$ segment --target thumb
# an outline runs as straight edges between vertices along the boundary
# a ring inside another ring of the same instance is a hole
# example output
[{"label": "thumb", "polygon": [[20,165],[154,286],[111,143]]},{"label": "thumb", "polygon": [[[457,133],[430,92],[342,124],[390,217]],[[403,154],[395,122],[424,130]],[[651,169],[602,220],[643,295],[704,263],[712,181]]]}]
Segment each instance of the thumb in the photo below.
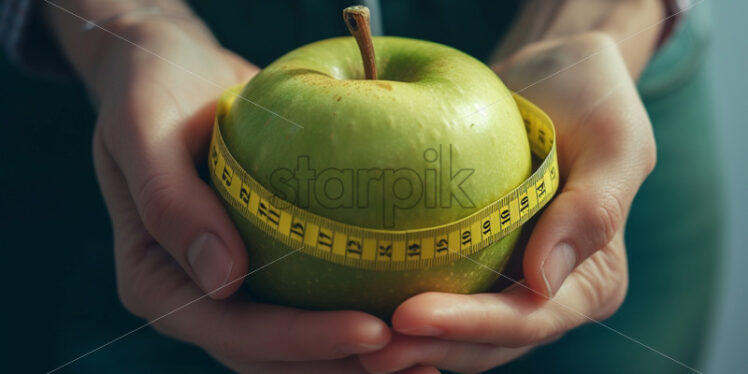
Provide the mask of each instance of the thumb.
[{"label": "thumb", "polygon": [[[643,141],[627,142],[632,137],[621,134],[611,139],[625,139],[614,146],[615,140],[581,143],[581,152],[571,159],[559,161],[568,167],[568,172],[561,176],[566,180],[558,196],[551,202],[538,221],[527,244],[523,265],[524,274],[530,287],[548,297],[552,297],[575,267],[598,250],[606,246],[623,227],[632,201],[641,184],[654,167],[654,143]],[[621,133],[628,131],[624,125]]]},{"label": "thumb", "polygon": [[[172,134],[149,134],[146,126],[136,126],[144,128],[140,131],[127,131],[116,141],[108,141],[112,157],[124,175],[134,203],[147,231],[174,259],[204,292],[215,298],[225,298],[237,290],[242,283],[237,281],[245,274],[248,264],[247,254],[239,234],[216,195],[208,185],[202,181],[195,168],[193,160],[203,147],[189,147],[201,142],[204,146],[208,139],[199,142]],[[210,122],[209,116],[212,111],[202,111],[191,121]],[[188,131],[197,127],[188,123],[180,127]]]},{"label": "thumb", "polygon": [[558,290],[563,282],[578,264],[609,243],[624,223],[628,203],[624,203],[623,199],[604,190],[594,191],[565,188],[560,195],[556,197],[541,217],[534,229],[527,247],[523,265],[525,276],[529,286],[547,297],[552,297]]}]

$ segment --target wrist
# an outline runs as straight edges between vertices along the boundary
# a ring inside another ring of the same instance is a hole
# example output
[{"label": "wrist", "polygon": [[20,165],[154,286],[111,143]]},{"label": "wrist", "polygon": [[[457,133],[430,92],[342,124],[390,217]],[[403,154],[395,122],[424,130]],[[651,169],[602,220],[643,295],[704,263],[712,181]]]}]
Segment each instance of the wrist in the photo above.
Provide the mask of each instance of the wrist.
[{"label": "wrist", "polygon": [[526,45],[551,40],[568,40],[585,39],[586,35],[598,33],[606,34],[615,41],[625,60],[632,76],[638,76],[651,55],[654,49],[661,25],[659,23],[664,13],[661,0],[591,1],[572,0],[554,1],[551,6],[540,0],[533,0],[526,3],[515,24],[510,30],[508,35],[495,51],[491,61],[500,61],[507,58]]},{"label": "wrist", "polygon": [[189,39],[193,45],[205,44],[212,46],[219,45],[202,21],[193,14],[189,8],[180,1],[159,1],[131,0],[125,1],[78,0],[74,1],[59,1],[43,8],[43,17],[55,35],[66,56],[89,90],[94,100],[99,99],[100,87],[107,79],[117,75],[119,69],[126,68],[125,61],[116,61],[138,49],[142,54],[148,50],[158,54],[159,46],[168,46],[171,41],[175,41]]},{"label": "wrist", "polygon": [[114,55],[121,56],[122,52],[133,53],[139,52],[156,56],[162,54],[164,49],[182,43],[186,40],[190,40],[190,45],[197,47],[202,46],[216,49],[220,45],[204,24],[198,18],[173,20],[162,17],[151,17],[140,19],[130,19],[124,18],[110,24],[104,30],[97,28],[88,32],[102,34],[98,45],[91,49],[96,51],[91,57],[92,72],[94,76],[99,76],[98,70],[107,69],[113,62]]}]

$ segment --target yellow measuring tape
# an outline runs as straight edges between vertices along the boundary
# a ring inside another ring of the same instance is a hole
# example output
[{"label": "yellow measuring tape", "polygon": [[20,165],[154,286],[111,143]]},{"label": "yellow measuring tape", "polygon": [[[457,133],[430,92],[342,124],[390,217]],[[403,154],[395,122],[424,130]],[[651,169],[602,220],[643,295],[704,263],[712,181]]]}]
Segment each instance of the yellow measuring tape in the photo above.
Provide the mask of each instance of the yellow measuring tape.
[{"label": "yellow measuring tape", "polygon": [[473,254],[498,241],[523,225],[549,201],[557,190],[559,182],[554,129],[552,122],[545,113],[527,100],[515,94],[515,98],[526,128],[532,154],[542,161],[537,170],[521,184],[495,202],[462,219],[440,226],[406,230],[379,230],[349,225],[320,216],[281,200],[249,175],[232,156],[224,143],[220,128],[220,115],[216,118],[210,148],[209,168],[212,181],[222,198],[252,224],[271,237],[294,249],[300,248],[300,252],[335,263],[372,270],[393,270],[418,269],[448,263],[465,256]]}]

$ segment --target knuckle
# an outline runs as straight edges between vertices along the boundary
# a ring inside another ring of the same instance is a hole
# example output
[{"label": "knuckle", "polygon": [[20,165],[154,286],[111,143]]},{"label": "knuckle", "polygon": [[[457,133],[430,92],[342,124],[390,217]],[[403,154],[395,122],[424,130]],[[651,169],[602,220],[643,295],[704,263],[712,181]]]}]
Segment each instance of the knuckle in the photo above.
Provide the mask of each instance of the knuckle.
[{"label": "knuckle", "polygon": [[[180,288],[190,284],[182,281],[181,277],[173,277],[174,263],[170,256],[162,251],[161,247],[156,244],[145,244],[135,241],[129,241],[119,238],[115,238],[117,290],[120,301],[127,311],[136,316],[147,319],[153,317],[163,306],[168,304],[173,296],[181,293]],[[153,327],[163,332],[158,323],[154,323]]]},{"label": "knuckle", "polygon": [[593,251],[601,248],[610,242],[624,221],[624,208],[620,199],[613,193],[608,191],[601,193],[594,206],[589,210],[587,219],[590,227],[594,230],[593,238],[592,242],[594,245]]},{"label": "knuckle", "polygon": [[580,54],[580,57],[585,57],[592,53],[609,53],[611,52],[616,53],[618,50],[616,42],[608,33],[597,31],[591,31],[582,33],[572,37],[572,44],[576,46]]},{"label": "knuckle", "polygon": [[606,258],[608,271],[605,271],[606,281],[609,287],[603,287],[604,289],[600,291],[601,307],[598,313],[597,319],[606,319],[614,314],[622,305],[627,294],[629,282],[628,273],[625,268],[621,266],[622,261],[619,259]]},{"label": "knuckle", "polygon": [[152,174],[146,178],[142,185],[138,190],[136,197],[139,204],[141,216],[146,227],[154,235],[161,231],[171,210],[175,208],[175,203],[174,194],[178,191],[178,187],[172,182],[172,176],[168,173],[163,172]]},{"label": "knuckle", "polygon": [[131,314],[141,318],[147,318],[146,312],[143,304],[140,299],[129,282],[122,280],[118,280],[117,285],[117,291],[118,297],[125,310]]},{"label": "knuckle", "polygon": [[[596,269],[585,272],[584,276],[580,277],[578,291],[585,301],[593,308],[596,306],[601,306],[605,297],[607,290],[604,284],[605,282],[599,277],[607,277],[604,273],[597,268]],[[593,261],[594,256],[586,261]]]},{"label": "knuckle", "polygon": [[594,54],[600,54],[617,53],[618,50],[614,39],[608,33],[597,31],[590,31],[571,36],[568,40],[564,47],[574,60],[574,62],[591,57]]},{"label": "knuckle", "polygon": [[580,291],[591,307],[588,312],[596,319],[602,320],[611,316],[624,302],[628,287],[628,275],[626,261],[622,256],[610,251],[604,250],[596,253],[586,261],[590,262],[580,270]]},{"label": "knuckle", "polygon": [[117,288],[118,296],[121,303],[125,309],[127,311],[131,314],[143,318],[144,316],[142,310],[136,298],[132,296],[127,287],[124,286],[120,283]]},{"label": "knuckle", "polygon": [[655,141],[653,137],[649,137],[649,142],[646,144],[644,152],[642,152],[644,158],[643,162],[645,166],[645,175],[647,176],[652,173],[657,163],[657,154],[656,145]]},{"label": "knuckle", "polygon": [[639,145],[633,150],[638,157],[637,161],[643,168],[643,179],[653,171],[657,162],[657,147],[656,142],[652,128],[652,123],[648,113],[640,104],[635,110],[630,111],[633,117],[630,121],[635,128],[634,140],[628,143]]},{"label": "knuckle", "polygon": [[514,336],[510,344],[501,344],[508,348],[518,348],[543,344],[557,339],[570,329],[577,326],[582,322],[578,313],[569,310],[565,308],[561,308],[553,313],[548,313],[530,316],[524,320],[524,322],[518,325]]},{"label": "knuckle", "polygon": [[616,284],[617,286],[609,299],[609,301],[605,307],[601,310],[600,315],[597,319],[606,319],[613,315],[618,309],[622,306],[627,294],[628,286],[628,277],[624,277],[624,280]]},{"label": "knuckle", "polygon": [[135,255],[136,251],[130,251],[131,243],[124,242],[115,237],[115,252],[120,254],[117,258],[116,278],[117,294],[119,299],[125,310],[131,314],[141,318],[148,318],[147,307],[144,303],[141,294],[142,286],[139,280],[143,278],[138,272],[139,265],[143,260],[142,256]]}]

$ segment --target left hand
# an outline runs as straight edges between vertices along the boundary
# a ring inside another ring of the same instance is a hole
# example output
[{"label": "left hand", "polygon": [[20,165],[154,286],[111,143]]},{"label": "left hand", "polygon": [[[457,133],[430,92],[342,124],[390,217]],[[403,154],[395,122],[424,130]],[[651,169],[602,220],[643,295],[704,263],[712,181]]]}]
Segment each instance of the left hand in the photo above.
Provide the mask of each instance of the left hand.
[{"label": "left hand", "polygon": [[431,292],[418,295],[402,303],[393,315],[393,338],[383,350],[360,356],[363,366],[373,373],[388,373],[419,365],[425,365],[458,372],[480,372],[515,359],[537,346],[559,338],[566,332],[584,323],[604,319],[613,314],[623,302],[628,282],[626,256],[623,235],[626,218],[636,191],[655,166],[655,145],[650,121],[617,46],[610,37],[597,33],[587,33],[568,38],[531,44],[521,49],[496,69],[507,85],[532,101],[548,113],[555,123],[562,185],[557,195],[540,217],[527,246],[523,263],[525,281],[502,292],[466,295]]},{"label": "left hand", "polygon": [[[256,67],[215,43],[210,35],[195,32],[201,29],[151,19],[116,30],[128,43],[112,38],[100,49],[100,62],[94,71],[82,71],[98,78],[87,80],[100,105],[94,140],[94,159],[98,178],[113,225],[117,288],[123,306],[161,333],[199,347],[232,370],[243,373],[364,373],[355,354],[372,351],[384,345],[389,339],[389,330],[384,322],[373,316],[357,311],[308,311],[254,302],[247,293],[237,292],[248,272],[248,257],[240,236],[213,190],[199,176],[195,166],[205,163],[217,98],[225,88],[248,81],[258,71]],[[409,371],[424,373],[427,367]]]}]

